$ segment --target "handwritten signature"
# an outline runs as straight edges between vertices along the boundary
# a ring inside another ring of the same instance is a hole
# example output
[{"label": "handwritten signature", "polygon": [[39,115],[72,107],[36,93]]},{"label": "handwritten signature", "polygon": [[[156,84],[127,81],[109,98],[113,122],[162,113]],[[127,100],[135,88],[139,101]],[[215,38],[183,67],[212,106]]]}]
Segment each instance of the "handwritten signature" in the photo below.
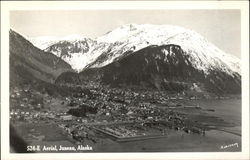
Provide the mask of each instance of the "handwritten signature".
[{"label": "handwritten signature", "polygon": [[235,145],[238,149],[238,146],[239,148],[238,143],[234,143],[226,145],[221,145],[220,149],[224,149],[232,147],[235,147]]}]

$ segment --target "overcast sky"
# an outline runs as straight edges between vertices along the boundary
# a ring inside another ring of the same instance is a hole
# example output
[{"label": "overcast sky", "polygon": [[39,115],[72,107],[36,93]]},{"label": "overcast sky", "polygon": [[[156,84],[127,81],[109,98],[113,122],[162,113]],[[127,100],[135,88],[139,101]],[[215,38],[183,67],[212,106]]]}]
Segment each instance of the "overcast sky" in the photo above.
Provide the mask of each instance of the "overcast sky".
[{"label": "overcast sky", "polygon": [[124,24],[134,23],[139,24],[164,24],[177,25],[194,30],[202,35],[218,47],[226,52],[240,57],[240,10],[97,10],[85,10],[83,11],[11,11],[10,16],[10,27],[14,30],[21,34],[32,37],[43,36],[66,36],[72,34],[79,34],[86,37],[93,38],[100,36]]}]

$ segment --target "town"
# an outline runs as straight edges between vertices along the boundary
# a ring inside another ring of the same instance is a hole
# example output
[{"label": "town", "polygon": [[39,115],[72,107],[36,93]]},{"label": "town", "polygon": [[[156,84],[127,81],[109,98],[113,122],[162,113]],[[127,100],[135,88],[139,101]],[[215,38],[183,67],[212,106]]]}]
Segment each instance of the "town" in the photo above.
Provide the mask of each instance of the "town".
[{"label": "town", "polygon": [[202,98],[217,98],[206,96],[186,96],[185,93],[171,94],[165,92],[155,91],[142,91],[136,92],[130,89],[125,90],[117,88],[111,88],[103,86],[84,88],[79,89],[71,95],[65,97],[61,96],[55,97],[49,95],[32,89],[27,86],[22,88],[15,87],[11,89],[10,98],[11,107],[10,108],[10,118],[11,122],[14,126],[23,123],[27,124],[32,123],[32,124],[39,123],[55,124],[77,144],[82,144],[86,139],[97,144],[97,139],[96,134],[102,134],[116,141],[128,141],[161,137],[167,137],[169,132],[174,130],[190,134],[197,134],[205,137],[206,128],[210,127],[188,118],[186,114],[178,111],[179,109],[194,110],[200,111],[202,108],[197,105],[186,105],[184,101],[190,101]]}]

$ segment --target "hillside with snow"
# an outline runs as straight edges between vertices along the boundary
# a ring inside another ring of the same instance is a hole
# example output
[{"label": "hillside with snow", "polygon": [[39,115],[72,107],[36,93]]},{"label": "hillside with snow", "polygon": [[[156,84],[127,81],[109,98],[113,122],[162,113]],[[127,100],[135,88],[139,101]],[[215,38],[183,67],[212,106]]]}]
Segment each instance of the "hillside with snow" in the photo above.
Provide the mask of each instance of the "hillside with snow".
[{"label": "hillside with snow", "polygon": [[[192,60],[194,66],[200,70],[202,70],[206,73],[208,73],[210,69],[219,68],[229,73],[234,72],[240,73],[240,61],[237,57],[227,54],[211,43],[199,34],[194,31],[180,27],[176,26],[166,25],[141,25],[129,24],[116,29],[113,31],[97,39],[98,42],[110,43],[112,47],[110,51],[104,55],[100,56],[96,61],[87,67],[101,67],[106,65],[112,62],[122,56],[126,52],[134,52],[151,45],[156,45],[160,46],[162,45],[173,44],[181,46],[184,51],[184,54],[188,54]],[[172,54],[167,52],[166,52],[166,54]]]},{"label": "hillside with snow", "polygon": [[[227,54],[211,43],[199,34],[194,31],[177,26],[167,25],[154,25],[146,24],[142,25],[132,24],[124,25],[104,35],[93,40],[80,36],[76,35],[65,37],[60,39],[56,38],[41,37],[34,40],[35,38],[31,39],[31,42],[35,45],[46,51],[54,53],[56,56],[60,57],[72,66],[78,72],[86,68],[95,68],[102,67],[111,63],[143,48],[153,45],[161,46],[162,45],[173,44],[181,46],[184,51],[184,54],[189,54],[192,62],[193,62],[193,66],[207,73],[212,69],[219,68],[229,73],[236,72],[240,74],[240,61],[237,57]],[[170,52],[165,54],[171,54]]]},{"label": "hillside with snow", "polygon": [[78,72],[79,72],[84,69],[87,65],[93,62],[104,52],[110,47],[110,44],[102,42],[98,43],[94,40],[78,35],[68,35],[70,36],[62,37],[63,38],[57,37],[46,37],[48,36],[40,37],[27,37],[33,45],[47,52],[50,52],[59,57],[69,64],[70,64],[73,69]]},{"label": "hillside with snow", "polygon": [[[238,58],[224,52],[210,42],[195,31],[176,26],[166,25],[144,25],[128,24],[120,27],[94,40],[86,40],[81,42],[77,41],[62,41],[49,47],[49,51],[60,57],[70,64],[77,72],[81,72],[80,75],[86,75],[81,77],[86,77],[90,76],[93,80],[98,79],[101,83],[105,83],[111,85],[139,85],[161,89],[173,90],[192,88],[194,84],[198,83],[199,90],[208,89],[213,92],[240,92],[241,84],[240,61]],[[69,75],[65,74],[60,76],[58,82],[62,81]],[[79,51],[72,51],[72,48],[77,49],[76,46],[81,46]],[[84,45],[79,45],[74,43],[84,43]]]}]

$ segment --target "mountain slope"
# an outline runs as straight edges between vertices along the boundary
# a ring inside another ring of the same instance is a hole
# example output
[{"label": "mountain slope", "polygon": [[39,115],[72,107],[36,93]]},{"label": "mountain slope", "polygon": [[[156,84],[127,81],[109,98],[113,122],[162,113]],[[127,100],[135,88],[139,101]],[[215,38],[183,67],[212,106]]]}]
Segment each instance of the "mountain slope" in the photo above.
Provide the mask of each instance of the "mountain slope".
[{"label": "mountain slope", "polygon": [[72,70],[70,65],[65,62],[56,56],[48,52],[45,52],[39,49],[34,46],[28,41],[23,37],[11,29],[9,33],[10,49],[9,47],[10,55],[10,80],[13,82],[18,83],[21,79],[30,81],[30,80],[34,79],[38,79],[47,82],[53,83],[58,76],[59,75],[64,72]]},{"label": "mountain slope", "polygon": [[[230,71],[230,74],[226,71],[219,68],[212,68],[208,73],[196,67],[193,63],[192,59],[188,53],[185,53],[181,46],[173,44],[159,46],[153,45],[132,53],[103,67],[97,68],[88,68],[79,74],[65,73],[59,76],[56,83],[75,83],[80,84],[89,81],[94,81],[109,85],[116,87],[134,87],[149,88],[161,90],[176,91],[178,92],[188,90],[192,90],[217,93],[240,93],[241,89],[241,76],[236,72]],[[170,53],[172,54],[165,54]]]},{"label": "mountain slope", "polygon": [[[150,46],[140,50],[120,60],[110,64],[102,68],[102,74],[101,81],[104,83],[114,85],[122,85],[126,86],[131,85],[143,86],[145,88],[151,87],[156,88],[160,90],[170,90],[177,91],[188,90],[197,86],[198,86],[200,90],[219,93],[240,93],[241,89],[241,76],[236,72],[230,71],[230,74],[226,71],[219,68],[214,68],[207,73],[193,65],[193,61],[189,54],[185,53],[181,47],[177,45],[169,44],[170,45],[156,46]],[[166,52],[170,53],[172,54],[166,54]]]},{"label": "mountain slope", "polygon": [[99,43],[95,40],[78,35],[68,35],[70,36],[60,38],[58,37],[45,37],[47,36],[34,38],[28,37],[28,38],[33,44],[46,52],[50,52],[59,57],[69,64],[70,64],[73,69],[78,72],[79,72],[85,68],[88,64],[94,62],[96,59],[98,57],[110,47],[110,44],[106,43]]},{"label": "mountain slope", "polygon": [[240,61],[237,57],[227,54],[209,42],[199,34],[191,30],[180,27],[168,25],[141,25],[132,24],[122,26],[94,40],[85,39],[82,41],[61,41],[47,48],[50,51],[66,60],[72,65],[75,70],[79,71],[84,70],[79,74],[68,72],[64,73],[57,78],[56,83],[75,83],[80,84],[86,81],[95,81],[115,86],[136,86],[156,88],[162,90],[172,90],[176,91],[187,90],[196,88],[196,90],[225,93],[239,93],[241,90],[241,74]]},{"label": "mountain slope", "polygon": [[96,57],[103,52],[98,52],[97,55],[92,52],[96,49],[97,49],[96,45],[96,41],[86,38],[80,40],[79,39],[65,40],[61,40],[57,42],[45,49],[45,51],[50,52],[54,54],[62,59],[71,65],[73,69],[77,71],[81,71],[91,60],[91,59],[95,60],[95,56]]}]

